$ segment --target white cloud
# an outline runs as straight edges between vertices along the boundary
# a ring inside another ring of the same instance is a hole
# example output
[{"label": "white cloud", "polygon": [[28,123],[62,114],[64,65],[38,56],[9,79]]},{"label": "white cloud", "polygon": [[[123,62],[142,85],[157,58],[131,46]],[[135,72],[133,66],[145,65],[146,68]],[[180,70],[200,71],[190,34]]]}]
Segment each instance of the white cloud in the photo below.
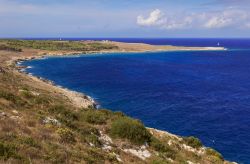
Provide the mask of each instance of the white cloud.
[{"label": "white cloud", "polygon": [[163,29],[179,29],[184,28],[189,25],[193,21],[191,17],[187,17],[183,19],[180,20],[171,18],[170,16],[166,16],[161,10],[157,9],[155,9],[150,13],[148,18],[145,18],[142,16],[141,15],[137,17],[137,24],[141,26],[152,26],[159,27]]},{"label": "white cloud", "polygon": [[167,14],[158,9],[155,10],[150,13],[148,18],[145,18],[141,15],[137,17],[137,24],[141,26],[153,27],[170,30],[171,29],[185,29],[189,28],[200,29],[215,29],[228,27],[239,28],[245,28],[250,26],[250,23],[246,23],[250,21],[250,12],[245,10],[240,10],[229,8],[223,11],[203,12],[202,13],[198,12],[194,13],[172,13],[171,15],[167,15]]},{"label": "white cloud", "polygon": [[161,20],[161,19],[163,16],[162,12],[158,9],[157,9],[153,11],[152,11],[149,16],[148,18],[145,18],[142,16],[141,15],[137,17],[137,24],[143,26],[152,26],[160,24]]},{"label": "white cloud", "polygon": [[164,25],[163,23],[162,28],[167,29],[178,29],[189,28],[189,27],[192,23],[193,22],[193,18],[188,16],[189,17],[186,17],[182,19],[169,19],[168,17],[168,21],[164,22]]},{"label": "white cloud", "polygon": [[230,18],[227,18],[223,16],[221,17],[215,16],[211,18],[210,18],[207,23],[205,23],[204,27],[209,28],[219,28],[226,27],[232,24],[233,22],[234,21]]}]

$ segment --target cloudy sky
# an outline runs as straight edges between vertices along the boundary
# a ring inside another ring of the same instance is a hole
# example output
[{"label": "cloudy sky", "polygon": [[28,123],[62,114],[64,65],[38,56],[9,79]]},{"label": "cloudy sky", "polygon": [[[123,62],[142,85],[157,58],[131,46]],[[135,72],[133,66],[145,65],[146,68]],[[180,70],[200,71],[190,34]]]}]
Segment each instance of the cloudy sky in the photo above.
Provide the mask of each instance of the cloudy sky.
[{"label": "cloudy sky", "polygon": [[0,37],[166,37],[170,38],[175,37],[186,37],[190,38],[195,37],[250,37],[250,0],[0,0]]}]

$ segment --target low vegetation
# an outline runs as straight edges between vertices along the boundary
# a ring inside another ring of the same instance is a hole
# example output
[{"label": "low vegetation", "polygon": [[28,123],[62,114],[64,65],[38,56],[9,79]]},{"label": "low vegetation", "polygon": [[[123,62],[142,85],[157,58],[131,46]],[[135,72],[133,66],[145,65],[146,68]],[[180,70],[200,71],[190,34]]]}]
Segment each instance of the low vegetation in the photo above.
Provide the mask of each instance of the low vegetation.
[{"label": "low vegetation", "polygon": [[22,52],[22,49],[20,48],[18,48],[14,46],[8,46],[3,44],[1,45],[0,43],[0,50],[11,51],[18,52]]},{"label": "low vegetation", "polygon": [[111,129],[111,134],[112,136],[122,138],[127,139],[133,143],[138,144],[143,144],[150,141],[151,135],[145,127],[140,121],[136,120],[126,117],[122,117],[112,122]]},{"label": "low vegetation", "polygon": [[218,152],[215,150],[211,148],[207,148],[209,149],[206,149],[206,154],[210,156],[213,156],[215,159],[215,161],[219,161],[224,160],[223,156]]},{"label": "low vegetation", "polygon": [[16,150],[17,152],[17,148],[16,146],[12,144],[8,144],[1,142],[0,143],[0,159],[6,160],[12,157],[15,158],[21,158],[17,155]]},{"label": "low vegetation", "polygon": [[111,44],[106,43],[94,42],[90,42],[70,41],[58,41],[38,40],[0,40],[0,44],[2,41],[2,45],[0,45],[0,51],[1,49],[5,50],[16,51],[21,52],[23,48],[26,48],[43,50],[58,51],[58,50],[63,51],[93,51],[108,50],[115,49],[119,48]]},{"label": "low vegetation", "polygon": [[60,141],[63,143],[74,143],[75,141],[74,135],[71,130],[70,130],[66,128],[58,128],[60,129],[56,129],[58,130],[56,131],[60,137]]},{"label": "low vegetation", "polygon": [[87,110],[84,115],[84,119],[89,123],[92,124],[105,124],[108,118],[106,114],[104,112],[95,110],[94,111],[92,110]]},{"label": "low vegetation", "polygon": [[[201,143],[198,139],[191,137],[184,138],[178,137],[174,137],[166,133],[161,133],[151,129],[146,128],[141,121],[131,118],[120,112],[114,112],[104,109],[97,110],[92,108],[83,109],[77,107],[64,96],[42,85],[38,85],[28,77],[14,71],[9,67],[0,62],[0,66],[4,71],[0,71],[0,163],[120,163],[121,161],[125,163],[189,163],[186,161],[191,161],[194,163],[225,163],[224,159],[219,153],[212,149],[205,149],[202,154],[196,153],[203,148]],[[43,47],[39,47],[43,41],[37,43],[36,41],[9,41],[8,45],[25,48],[29,47],[32,48],[36,47],[39,48],[50,49],[53,44],[49,45],[50,41],[44,42]],[[182,145],[187,145],[193,148],[193,152],[187,149]],[[67,42],[73,47],[81,43]],[[138,156],[138,154],[146,154],[145,158]],[[0,51],[0,58],[4,54]],[[59,47],[52,49],[62,49]],[[132,152],[124,150],[132,150]]]},{"label": "low vegetation", "polygon": [[150,142],[150,147],[151,145],[153,149],[161,153],[161,155],[171,159],[175,159],[176,157],[177,152],[166,143],[161,141],[158,139],[152,136]]},{"label": "low vegetation", "polygon": [[202,144],[200,140],[199,139],[192,136],[190,137],[184,137],[184,140],[183,138],[185,145],[186,143],[189,147],[190,146],[194,148],[198,148],[202,147]]}]

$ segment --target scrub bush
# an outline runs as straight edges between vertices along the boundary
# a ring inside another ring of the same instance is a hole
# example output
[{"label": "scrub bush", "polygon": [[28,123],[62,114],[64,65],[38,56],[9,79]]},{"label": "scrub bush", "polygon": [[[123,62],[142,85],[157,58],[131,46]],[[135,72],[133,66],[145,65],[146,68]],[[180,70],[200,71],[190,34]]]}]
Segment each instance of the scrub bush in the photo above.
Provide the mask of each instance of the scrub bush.
[{"label": "scrub bush", "polygon": [[76,141],[72,132],[72,131],[66,128],[60,128],[56,131],[60,137],[60,141],[63,143],[74,143]]},{"label": "scrub bush", "polygon": [[192,136],[190,137],[186,137],[183,139],[185,143],[189,146],[193,147],[194,148],[198,148],[202,147],[202,144],[200,140],[199,139]]},{"label": "scrub bush", "polygon": [[127,139],[131,142],[137,144],[143,144],[146,142],[150,141],[151,135],[145,127],[140,121],[126,117],[122,117],[114,121],[111,126],[111,134],[113,137],[124,138],[122,139]]},{"label": "scrub bush", "polygon": [[84,115],[85,119],[88,123],[95,124],[102,124],[106,123],[107,117],[107,116],[104,112],[96,110],[88,110]]},{"label": "scrub bush", "polygon": [[209,148],[207,149],[206,150],[206,154],[209,155],[213,156],[219,160],[224,160],[223,156],[218,152],[216,150]]}]

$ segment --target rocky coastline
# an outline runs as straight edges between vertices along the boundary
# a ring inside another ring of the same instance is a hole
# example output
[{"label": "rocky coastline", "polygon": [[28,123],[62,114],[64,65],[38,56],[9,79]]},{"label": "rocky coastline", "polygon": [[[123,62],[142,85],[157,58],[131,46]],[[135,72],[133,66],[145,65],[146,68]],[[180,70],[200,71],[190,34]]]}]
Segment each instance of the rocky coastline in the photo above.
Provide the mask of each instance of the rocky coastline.
[{"label": "rocky coastline", "polygon": [[[33,75],[26,72],[27,67],[22,65],[22,62],[29,60],[42,59],[51,56],[65,56],[69,55],[90,54],[96,53],[101,54],[101,53],[132,52],[141,53],[139,52],[150,52],[146,49],[143,51],[140,49],[137,51],[132,48],[123,50],[122,49],[111,51],[101,51],[79,52],[57,52],[37,50],[37,51],[30,53],[20,53],[9,57],[9,60],[5,60],[8,66],[2,69],[0,68],[0,72],[5,71],[5,69],[8,69],[14,73],[19,75],[23,77],[35,86],[36,85],[42,86],[42,88],[45,88],[53,93],[52,95],[56,92],[66,98],[72,105],[78,109],[83,109],[88,108],[97,109],[98,105],[94,100],[94,99],[87,95],[67,89],[57,85],[52,81],[39,77]],[[151,150],[147,144],[140,147],[136,145],[123,146],[121,143],[114,140],[109,139],[108,133],[104,134],[100,130],[100,135],[98,139],[105,143],[102,149],[109,152],[110,147],[112,149],[117,148],[121,150],[121,154],[126,153],[126,158],[130,158],[130,153],[134,156],[143,161],[147,161],[153,156],[157,156],[158,153],[153,150]],[[148,131],[154,136],[165,141],[166,140],[167,145],[171,147],[178,146],[186,157],[186,154],[195,154],[204,157],[204,159],[209,160],[211,159],[207,159],[207,148],[203,146],[198,148],[194,148],[187,145],[182,137],[163,131],[147,127]],[[50,116],[43,120],[47,125],[47,122],[54,122],[57,124],[61,124],[55,119]],[[123,156],[122,160],[115,154],[116,160],[123,162],[124,158]],[[168,161],[172,163],[174,158],[167,158]],[[170,51],[170,50],[158,50],[152,49],[151,51]],[[89,143],[90,147],[94,147],[93,144]],[[192,163],[191,160],[187,159],[188,163]],[[203,48],[195,50],[199,51]],[[18,91],[23,92],[23,89]],[[222,162],[227,164],[227,161]],[[191,49],[185,49],[189,51]],[[216,50],[214,49],[208,49],[211,50]],[[225,50],[224,48],[220,50]],[[176,50],[171,50],[172,52]],[[116,145],[113,143],[116,142]]]},{"label": "rocky coastline", "polygon": [[63,93],[63,95],[67,97],[70,101],[71,99],[72,104],[75,104],[76,107],[81,108],[89,108],[89,107],[97,109],[98,104],[94,101],[94,99],[89,96],[79,92],[73,91],[67,88],[60,86],[56,84],[52,81],[41,77],[35,76],[27,72],[26,73],[27,66],[20,65],[23,64],[21,63],[28,60],[41,59],[46,57],[48,56],[43,56],[35,57],[35,56],[33,57],[25,58],[13,60],[12,62],[14,62],[16,70],[20,73],[24,74],[28,77],[36,81],[39,81],[47,84],[51,87],[55,88]]},{"label": "rocky coastline", "polygon": [[105,50],[99,51],[77,52],[66,52],[62,51],[58,52],[49,51],[45,52],[42,51],[37,53],[40,55],[34,54],[32,54],[32,55],[28,57],[22,56],[15,57],[8,61],[7,60],[8,65],[10,65],[14,66],[15,70],[27,76],[36,81],[39,81],[48,84],[49,86],[58,90],[72,102],[76,107],[85,108],[91,107],[97,109],[99,105],[95,102],[93,98],[83,93],[76,92],[63,87],[56,84],[52,81],[41,77],[38,77],[26,72],[27,67],[22,65],[21,63],[25,61],[39,59],[43,59],[48,57],[57,56],[63,56],[61,57],[71,56],[91,54],[115,53],[134,53],[153,52],[176,51],[212,51],[216,50],[220,51],[227,50],[226,48],[222,47],[187,47],[165,46],[155,46],[142,43],[131,43],[115,42],[111,41],[109,42],[120,47],[122,47],[117,50]]}]

